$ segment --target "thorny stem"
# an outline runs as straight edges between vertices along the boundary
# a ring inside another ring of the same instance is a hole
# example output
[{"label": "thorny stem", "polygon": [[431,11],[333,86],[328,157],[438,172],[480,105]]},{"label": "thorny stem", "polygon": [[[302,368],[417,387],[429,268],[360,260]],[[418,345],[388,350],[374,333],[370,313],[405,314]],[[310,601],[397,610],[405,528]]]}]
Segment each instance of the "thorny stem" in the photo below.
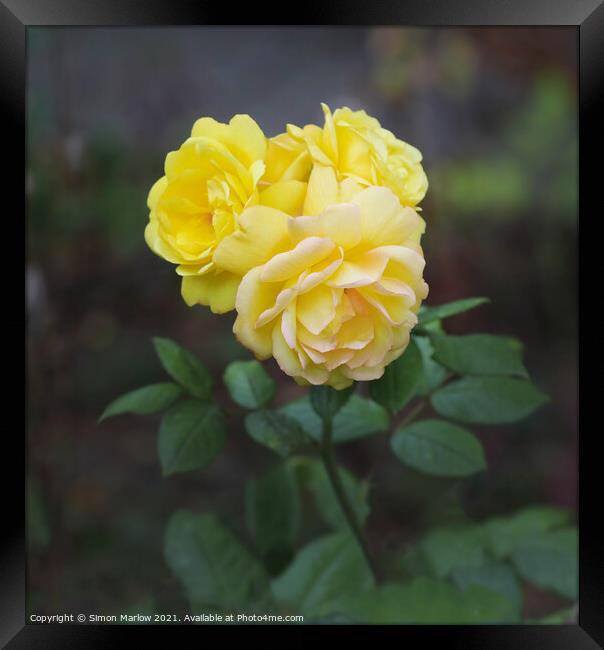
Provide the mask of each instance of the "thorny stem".
[{"label": "thorny stem", "polygon": [[333,453],[333,447],[332,434],[333,430],[331,420],[327,419],[323,419],[322,424],[322,434],[321,455],[330,483],[349,526],[355,537],[369,567],[372,572],[375,580],[378,575],[375,564],[368,550],[364,537],[361,526],[351,505],[338,472]]}]

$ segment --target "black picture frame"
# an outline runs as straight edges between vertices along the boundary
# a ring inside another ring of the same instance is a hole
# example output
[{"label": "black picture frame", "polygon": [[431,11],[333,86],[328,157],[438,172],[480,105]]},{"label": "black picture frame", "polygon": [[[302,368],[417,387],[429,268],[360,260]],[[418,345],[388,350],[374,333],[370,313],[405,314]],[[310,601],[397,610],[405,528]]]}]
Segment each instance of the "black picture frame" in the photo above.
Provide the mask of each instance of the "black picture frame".
[{"label": "black picture frame", "polygon": [[[438,0],[387,1],[332,0],[322,6],[296,3],[296,25],[504,26],[576,26],[579,57],[579,134],[580,150],[579,205],[596,219],[601,219],[602,193],[597,191],[601,165],[596,156],[600,144],[604,111],[601,89],[604,84],[604,3],[600,0]],[[26,30],[32,26],[224,25],[235,17],[239,25],[290,25],[293,17],[267,4],[261,8],[255,3],[243,6],[187,0],[0,0],[0,104],[3,110],[3,139],[9,146],[3,157],[3,192],[13,194],[15,208],[5,214],[5,236],[15,242],[24,239],[25,194],[24,189],[25,148]],[[320,631],[323,642],[338,641],[352,633],[358,642],[366,634],[375,643],[374,634],[384,632],[398,642],[436,643],[455,648],[561,648],[574,650],[602,647],[604,636],[604,543],[599,532],[598,484],[599,458],[593,448],[598,433],[597,429],[581,431],[579,442],[579,481],[580,575],[579,624],[558,626],[511,625],[507,626],[390,626],[386,628],[323,626]],[[183,628],[166,627],[63,625],[25,625],[25,574],[24,495],[21,491],[26,452],[24,440],[5,425],[4,440],[4,501],[13,501],[14,513],[3,516],[0,558],[0,642],[10,648],[96,648],[131,642],[143,631],[151,631],[157,643],[159,635],[170,634],[170,643]],[[301,645],[312,631],[311,626],[281,627],[272,625],[269,631],[277,643],[280,635],[292,633]],[[196,642],[207,641],[209,633],[228,640],[236,628],[189,627],[185,630],[196,635]],[[4,316],[11,335],[16,341],[21,323],[17,317]],[[5,283],[14,284],[14,265],[5,258]],[[259,633],[268,631],[264,626],[244,629],[249,643]],[[6,227],[14,224],[15,233]]]}]

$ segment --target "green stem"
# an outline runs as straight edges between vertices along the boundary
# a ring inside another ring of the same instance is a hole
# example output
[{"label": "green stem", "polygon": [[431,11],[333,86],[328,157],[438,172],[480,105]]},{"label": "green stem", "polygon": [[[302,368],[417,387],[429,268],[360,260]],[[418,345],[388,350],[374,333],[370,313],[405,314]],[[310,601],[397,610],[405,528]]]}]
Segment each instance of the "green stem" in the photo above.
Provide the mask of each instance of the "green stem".
[{"label": "green stem", "polygon": [[406,426],[410,424],[423,410],[427,405],[427,400],[428,399],[424,398],[415,405],[402,419],[398,424],[396,428],[401,428]]},{"label": "green stem", "polygon": [[372,572],[375,580],[378,575],[375,564],[368,550],[364,537],[361,526],[351,505],[338,472],[333,453],[332,428],[332,422],[327,419],[323,419],[322,424],[322,434],[321,457],[333,490],[349,526],[355,537],[369,567]]}]

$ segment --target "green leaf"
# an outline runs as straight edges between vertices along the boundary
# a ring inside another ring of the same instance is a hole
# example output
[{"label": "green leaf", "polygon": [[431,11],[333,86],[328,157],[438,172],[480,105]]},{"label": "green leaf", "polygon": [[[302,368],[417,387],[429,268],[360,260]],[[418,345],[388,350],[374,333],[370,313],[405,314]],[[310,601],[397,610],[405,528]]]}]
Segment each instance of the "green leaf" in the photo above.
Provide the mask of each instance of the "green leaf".
[{"label": "green leaf", "polygon": [[105,410],[99,419],[99,422],[116,415],[127,413],[142,415],[152,414],[163,411],[174,403],[182,394],[182,389],[176,384],[168,382],[150,385],[130,392],[114,400]]},{"label": "green leaf", "polygon": [[[434,320],[419,328],[423,334],[427,334],[428,336],[432,334],[440,334],[444,335],[446,333],[442,324],[442,320]],[[415,336],[416,341],[421,338],[425,338],[425,336]],[[417,329],[417,327],[414,331],[414,336]]]},{"label": "green leaf", "polygon": [[[348,523],[336,497],[322,462],[314,459],[302,458],[297,458],[292,460],[292,466],[297,467],[300,474],[302,484],[312,493],[319,513],[326,524],[336,530],[348,530]],[[366,481],[359,481],[354,475],[344,468],[338,466],[338,472],[349,501],[359,523],[363,526],[370,512],[368,499],[369,485]]]},{"label": "green leaf", "polygon": [[448,577],[453,569],[461,567],[477,567],[482,566],[485,560],[484,548],[485,544],[484,533],[480,526],[464,525],[438,528],[428,533],[420,542],[419,549],[432,575],[438,578]]},{"label": "green leaf", "polygon": [[472,423],[494,424],[514,422],[528,416],[550,399],[528,380],[504,377],[464,377],[437,390],[431,397],[432,406],[439,414],[460,421]]},{"label": "green leaf", "polygon": [[424,396],[429,394],[443,382],[447,375],[447,370],[433,359],[433,347],[428,337],[413,337],[422,357],[423,372],[417,387],[417,394]]},{"label": "green leaf", "polygon": [[472,586],[480,586],[501,594],[512,604],[516,613],[519,617],[523,606],[523,597],[520,585],[515,573],[508,564],[500,562],[488,562],[481,566],[457,567],[453,569],[451,576],[454,583],[460,590],[465,591]]},{"label": "green leaf", "polygon": [[568,528],[540,534],[515,549],[512,554],[512,560],[520,575],[525,579],[544,589],[550,589],[562,596],[573,600],[578,597],[578,537],[577,530],[573,528]]},{"label": "green leaf", "polygon": [[350,398],[356,387],[354,383],[349,387],[342,390],[337,390],[329,386],[312,386],[310,390],[310,402],[313,409],[318,416],[324,420],[332,421],[334,417],[346,404]]},{"label": "green leaf", "polygon": [[[333,422],[333,443],[340,443],[346,442],[377,433],[387,431],[389,426],[389,417],[387,412],[383,407],[371,400],[357,395],[352,395],[346,404],[336,415]],[[280,412],[296,420],[309,435],[317,441],[321,441],[321,420],[312,407],[308,396],[291,402],[279,408]]]},{"label": "green leaf", "polygon": [[176,404],[163,416],[160,426],[158,441],[159,456],[164,476],[205,467],[214,459],[224,445],[226,428],[223,416],[219,409],[213,405],[193,399],[188,399]]},{"label": "green leaf", "polygon": [[471,475],[485,469],[486,463],[482,446],[479,440],[471,433],[457,426],[441,420],[424,420],[397,430],[391,439],[391,447],[399,459],[408,465],[420,471],[430,474],[441,476],[462,477]]},{"label": "green leaf", "polygon": [[260,410],[248,414],[245,419],[245,427],[250,436],[255,440],[283,457],[287,457],[301,448],[309,444],[310,440],[307,435],[296,420],[276,411]]},{"label": "green leaf", "polygon": [[542,533],[567,525],[571,519],[568,511],[556,508],[543,506],[535,506],[524,509],[510,516],[492,518],[483,525],[491,552],[498,558],[508,557],[514,549]]},{"label": "green leaf", "polygon": [[462,336],[436,335],[430,336],[434,351],[434,359],[443,366],[459,374],[480,375],[515,375],[527,378],[528,374],[522,362],[522,346],[520,342],[512,338],[482,334]]},{"label": "green leaf", "polygon": [[415,624],[460,624],[516,622],[518,617],[512,605],[500,594],[480,586],[473,586],[461,593],[450,583],[426,577],[419,577],[406,584],[387,584],[375,589],[350,594],[341,600],[342,613],[359,623],[384,624],[410,623]]},{"label": "green leaf", "polygon": [[257,409],[267,405],[273,399],[277,385],[258,361],[252,360],[250,361],[234,361],[228,365],[224,374],[224,381],[233,400],[242,407],[249,409]]},{"label": "green leaf", "polygon": [[271,573],[278,573],[292,559],[294,542],[300,528],[301,508],[298,487],[293,470],[288,465],[279,465],[259,479],[247,481],[245,493],[246,521],[257,549]]},{"label": "green leaf", "polygon": [[400,411],[412,398],[416,394],[418,385],[423,375],[422,356],[413,338],[411,340],[405,352],[397,359],[387,366],[382,377],[369,383],[369,391],[372,398],[392,413]]},{"label": "green leaf", "polygon": [[348,534],[340,533],[323,537],[313,541],[300,551],[286,571],[278,578],[272,582],[272,590],[276,599],[290,607],[292,611],[302,614],[307,617],[321,617],[337,612],[339,599],[344,595],[369,588],[373,585],[373,578],[360,549],[356,543]]},{"label": "green leaf", "polygon": [[156,351],[166,372],[193,396],[202,399],[209,399],[212,385],[212,377],[207,369],[196,356],[169,339],[156,337],[153,340]]},{"label": "green leaf", "polygon": [[270,601],[270,588],[268,579],[261,565],[221,523],[214,514],[196,514],[182,510],[172,516],[167,527],[164,552],[168,566],[185,588],[192,610],[209,606],[218,606],[226,609],[243,610],[266,607]]},{"label": "green leaf", "polygon": [[475,308],[491,301],[487,298],[483,297],[475,297],[456,301],[433,307],[426,307],[421,309],[419,315],[419,326],[423,327],[432,321],[444,319],[467,311]]}]

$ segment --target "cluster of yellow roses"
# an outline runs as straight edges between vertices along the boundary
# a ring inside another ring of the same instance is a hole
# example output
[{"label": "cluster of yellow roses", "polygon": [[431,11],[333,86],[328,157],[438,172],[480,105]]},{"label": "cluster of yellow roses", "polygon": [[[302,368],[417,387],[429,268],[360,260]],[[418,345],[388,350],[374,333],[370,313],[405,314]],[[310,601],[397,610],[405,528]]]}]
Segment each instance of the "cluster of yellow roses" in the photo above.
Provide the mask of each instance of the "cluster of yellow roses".
[{"label": "cluster of yellow roses", "polygon": [[324,104],[325,125],[287,126],[286,132],[268,139],[250,115],[235,115],[227,125],[206,117],[195,122],[190,138],[165,158],[165,175],[154,184],[147,199],[151,217],[144,233],[147,244],[157,254],[177,266],[177,273],[182,276],[182,296],[188,305],[203,304],[220,314],[236,308],[235,334],[260,360],[273,356],[283,371],[300,383],[328,384],[340,390],[355,381],[380,378],[386,365],[403,353],[428,288],[422,277],[425,262],[419,241],[426,225],[415,209],[428,188],[419,150],[398,139],[365,112],[341,108],[333,112]]}]

